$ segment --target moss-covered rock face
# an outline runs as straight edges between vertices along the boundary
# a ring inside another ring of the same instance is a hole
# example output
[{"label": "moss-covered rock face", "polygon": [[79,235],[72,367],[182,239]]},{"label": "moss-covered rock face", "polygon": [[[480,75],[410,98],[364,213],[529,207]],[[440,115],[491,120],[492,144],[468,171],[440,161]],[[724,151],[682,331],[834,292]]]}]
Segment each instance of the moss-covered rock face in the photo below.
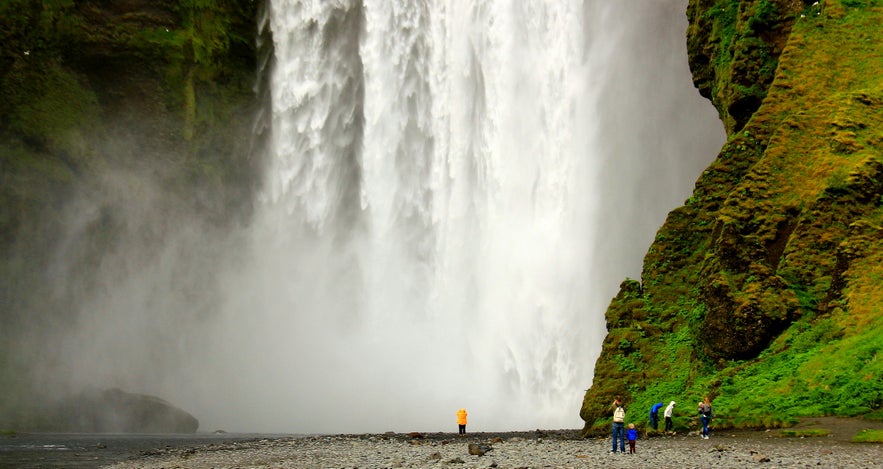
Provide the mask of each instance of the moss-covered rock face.
[{"label": "moss-covered rock face", "polygon": [[[71,171],[88,171],[92,164],[102,164],[115,158],[114,152],[101,148],[101,144],[123,134],[147,152],[173,156],[162,163],[200,167],[197,162],[209,152],[223,152],[211,162],[230,184],[242,179],[240,163],[229,164],[234,155],[246,155],[249,129],[247,113],[254,105],[255,61],[254,39],[258,2],[117,0],[36,2],[24,0],[11,0],[0,3],[0,103],[0,142],[45,161],[62,159]],[[22,158],[6,157],[3,162],[23,171],[39,170]],[[196,181],[211,182],[197,171],[189,176]]]},{"label": "moss-covered rock face", "polygon": [[677,400],[676,429],[690,429],[696,402],[706,395],[714,398],[718,426],[785,426],[800,416],[879,414],[883,401],[883,363],[877,357],[883,346],[883,276],[879,262],[883,255],[883,51],[883,2],[877,0],[771,1],[690,0],[688,38],[690,61],[697,87],[717,105],[730,137],[719,155],[699,179],[692,197],[670,214],[646,255],[640,284],[627,280],[607,311],[608,333],[581,411],[588,432],[607,428],[606,407],[614,394],[621,394],[644,415],[654,402]]},{"label": "moss-covered rock face", "polygon": [[796,17],[815,0],[690,0],[687,13],[690,23],[688,34],[688,53],[695,84],[703,97],[710,98],[718,110],[729,134],[741,129],[761,104],[773,79],[778,60]]},{"label": "moss-covered rock face", "polygon": [[[202,217],[208,226],[225,226],[249,214],[251,195],[257,182],[257,158],[250,158],[255,107],[259,105],[254,92],[256,65],[255,34],[260,1],[172,0],[5,0],[0,3],[0,279],[0,388],[5,389],[0,411],[0,428],[9,422],[2,418],[18,414],[17,422],[28,421],[28,409],[15,398],[31,394],[23,377],[28,367],[15,345],[30,331],[51,326],[61,328],[72,321],[70,297],[90,288],[89,273],[106,253],[115,251],[120,231],[130,229],[120,199],[143,199],[140,190],[149,185],[156,195],[150,208],[172,220],[176,216]],[[77,278],[68,278],[68,291],[61,294],[47,287],[53,283],[52,258],[72,217],[84,222],[69,260]],[[142,237],[157,242],[166,226],[147,226]],[[90,199],[91,212],[74,216],[76,199]]]}]

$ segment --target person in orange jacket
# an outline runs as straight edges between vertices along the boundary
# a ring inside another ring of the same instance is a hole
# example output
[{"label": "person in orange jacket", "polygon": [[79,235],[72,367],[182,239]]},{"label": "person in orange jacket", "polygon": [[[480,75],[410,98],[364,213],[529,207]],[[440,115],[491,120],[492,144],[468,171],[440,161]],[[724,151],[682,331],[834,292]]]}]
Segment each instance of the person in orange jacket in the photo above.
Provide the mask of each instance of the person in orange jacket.
[{"label": "person in orange jacket", "polygon": [[465,408],[461,408],[461,409],[457,411],[456,416],[457,414],[457,421],[459,428],[459,435],[466,435],[467,413]]}]

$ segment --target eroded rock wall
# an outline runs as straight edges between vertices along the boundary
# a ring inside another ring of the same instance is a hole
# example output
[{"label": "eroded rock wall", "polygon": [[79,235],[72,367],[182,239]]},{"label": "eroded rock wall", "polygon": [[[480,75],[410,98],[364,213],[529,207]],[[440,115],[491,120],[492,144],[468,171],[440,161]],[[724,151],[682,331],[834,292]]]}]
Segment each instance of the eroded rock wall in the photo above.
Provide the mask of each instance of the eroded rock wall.
[{"label": "eroded rock wall", "polygon": [[785,426],[800,416],[874,414],[883,406],[883,384],[874,376],[883,316],[879,305],[883,295],[874,263],[881,258],[883,154],[881,99],[883,95],[883,62],[879,37],[883,37],[883,6],[879,1],[831,0],[825,2],[692,0],[689,7],[688,49],[696,87],[717,106],[729,137],[716,160],[701,174],[691,199],[670,213],[645,258],[641,279],[626,281],[606,312],[608,332],[580,413],[589,432],[607,428],[607,407],[616,394],[638,409],[633,418],[640,423],[652,402],[682,401],[680,430],[694,428],[695,403],[707,395],[715,399],[719,426]]}]

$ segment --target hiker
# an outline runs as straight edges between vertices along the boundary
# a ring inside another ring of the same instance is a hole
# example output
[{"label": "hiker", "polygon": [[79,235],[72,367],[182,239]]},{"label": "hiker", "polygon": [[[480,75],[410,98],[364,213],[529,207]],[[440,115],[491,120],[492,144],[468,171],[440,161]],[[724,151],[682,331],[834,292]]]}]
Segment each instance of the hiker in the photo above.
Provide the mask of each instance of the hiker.
[{"label": "hiker", "polygon": [[457,421],[459,429],[459,435],[466,435],[467,416],[467,412],[465,408],[461,408],[461,409],[457,411],[456,416],[457,414]]},{"label": "hiker", "polygon": [[630,423],[628,427],[627,436],[629,447],[629,453],[632,454],[636,453],[636,443],[638,432],[634,424],[635,423]]},{"label": "hiker", "polygon": [[709,431],[708,427],[714,415],[713,408],[710,399],[707,395],[704,400],[705,401],[700,401],[698,405],[697,410],[700,415],[702,426],[701,436],[704,440],[709,438]]},{"label": "hiker", "polygon": [[612,443],[612,449],[611,453],[617,453],[617,440],[619,440],[619,445],[621,453],[625,454],[625,444],[626,438],[624,421],[625,419],[625,411],[620,396],[617,396],[611,406],[613,410]]},{"label": "hiker", "polygon": [[663,405],[662,401],[655,404],[651,407],[649,416],[650,418],[650,425],[653,430],[658,430],[658,424],[659,410]]},{"label": "hiker", "polygon": [[664,429],[665,433],[673,430],[673,424],[672,420],[673,410],[676,404],[675,401],[671,401],[669,405],[666,408],[664,412],[665,425]]}]

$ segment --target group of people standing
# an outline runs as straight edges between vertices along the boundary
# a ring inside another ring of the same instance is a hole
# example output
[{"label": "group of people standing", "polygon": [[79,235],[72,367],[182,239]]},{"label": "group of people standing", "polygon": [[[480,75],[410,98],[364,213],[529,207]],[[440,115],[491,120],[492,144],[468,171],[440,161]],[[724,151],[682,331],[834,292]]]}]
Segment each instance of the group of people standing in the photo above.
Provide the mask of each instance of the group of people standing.
[{"label": "group of people standing", "polygon": [[[620,396],[617,396],[611,405],[613,412],[612,443],[611,453],[617,453],[617,445],[620,452],[625,453],[626,440],[629,445],[629,453],[635,453],[635,449],[637,437],[637,430],[634,423],[629,423],[627,432],[625,425],[625,409]],[[713,408],[709,396],[697,404],[697,411],[701,420],[702,428],[700,435],[703,439],[709,439],[709,425],[714,415]],[[668,432],[673,431],[673,423],[672,418],[676,402],[671,400],[663,412],[665,424],[664,431]],[[649,413],[650,427],[654,430],[658,430],[659,416],[659,411],[664,405],[660,401],[652,406]]]},{"label": "group of people standing", "polygon": [[[628,441],[629,453],[635,453],[638,433],[635,423],[629,423],[627,430],[625,423],[626,412],[621,397],[617,395],[611,406],[613,410],[612,445],[611,453],[617,453],[617,448],[621,453],[625,453],[626,441]],[[703,427],[699,435],[704,439],[709,439],[709,425],[714,414],[710,398],[706,396],[703,401],[698,402],[697,410]],[[673,430],[672,415],[677,402],[671,400],[663,413],[665,423],[664,431],[669,432]],[[649,413],[650,427],[654,430],[658,430],[659,412],[664,403],[660,402],[652,406]],[[466,434],[467,414],[465,407],[456,412],[459,434],[462,436]]]}]

